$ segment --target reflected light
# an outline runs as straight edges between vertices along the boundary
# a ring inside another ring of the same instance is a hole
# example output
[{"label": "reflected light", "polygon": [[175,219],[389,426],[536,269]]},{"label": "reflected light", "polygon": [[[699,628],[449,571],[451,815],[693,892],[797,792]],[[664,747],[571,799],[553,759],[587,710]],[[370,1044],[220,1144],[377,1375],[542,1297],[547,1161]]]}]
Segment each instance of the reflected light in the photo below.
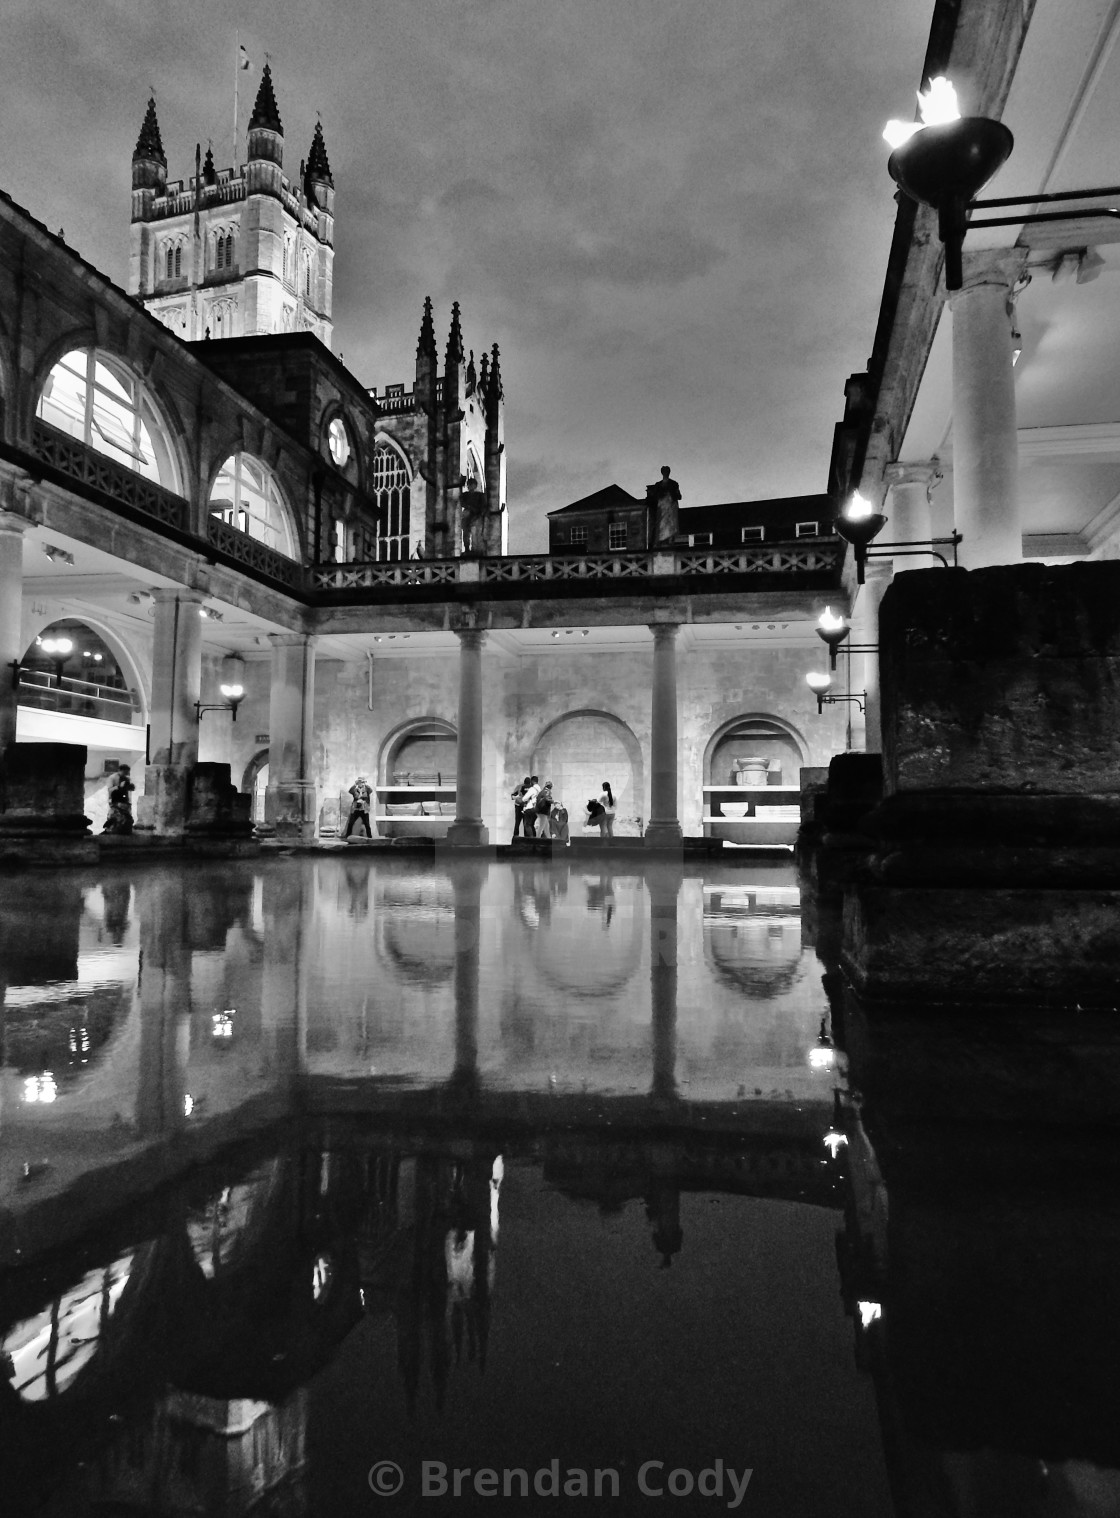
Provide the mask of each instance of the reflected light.
[{"label": "reflected light", "polygon": [[183,1102],[184,1115],[189,1118],[193,1112],[195,1104],[193,1096],[189,1093],[184,1095]]},{"label": "reflected light", "polygon": [[216,1040],[228,1040],[232,1038],[233,1030],[233,1018],[237,1009],[228,1009],[212,1014],[212,1020],[211,1037]]},{"label": "reflected light", "polygon": [[875,1302],[862,1300],[856,1303],[860,1316],[861,1326],[865,1329],[869,1327],[871,1323],[882,1318],[882,1304]]},{"label": "reflected light", "polygon": [[811,1069],[818,1070],[830,1070],[835,1066],[836,1053],[833,1048],[818,1046],[809,1051],[809,1064]]},{"label": "reflected light", "polygon": [[46,1071],[39,1075],[26,1077],[24,1081],[23,1100],[29,1103],[45,1104],[54,1102],[58,1095],[56,1082],[52,1072]]},{"label": "reflected light", "polygon": [[334,1272],[332,1263],[329,1255],[321,1254],[314,1260],[312,1267],[312,1293],[314,1301],[318,1301],[329,1291],[333,1278]]},{"label": "reflected light", "polygon": [[848,1136],[832,1128],[823,1138],[823,1143],[830,1151],[830,1155],[834,1160],[839,1149],[848,1145]]}]

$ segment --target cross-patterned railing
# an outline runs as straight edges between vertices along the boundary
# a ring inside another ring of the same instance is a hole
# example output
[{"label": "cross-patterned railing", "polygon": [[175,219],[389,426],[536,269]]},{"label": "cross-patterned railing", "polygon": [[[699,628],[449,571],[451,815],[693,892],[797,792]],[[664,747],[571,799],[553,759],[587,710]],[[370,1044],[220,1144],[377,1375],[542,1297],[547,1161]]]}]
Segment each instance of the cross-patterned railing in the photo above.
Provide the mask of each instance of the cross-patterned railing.
[{"label": "cross-patterned railing", "polygon": [[165,489],[40,419],[35,419],[32,432],[32,452],[46,464],[92,488],[149,516],[159,523],[187,530],[189,511],[188,500]]},{"label": "cross-patterned railing", "polygon": [[207,519],[208,537],[213,545],[248,569],[256,571],[293,590],[301,587],[305,572],[300,564],[230,524],[212,513]]}]

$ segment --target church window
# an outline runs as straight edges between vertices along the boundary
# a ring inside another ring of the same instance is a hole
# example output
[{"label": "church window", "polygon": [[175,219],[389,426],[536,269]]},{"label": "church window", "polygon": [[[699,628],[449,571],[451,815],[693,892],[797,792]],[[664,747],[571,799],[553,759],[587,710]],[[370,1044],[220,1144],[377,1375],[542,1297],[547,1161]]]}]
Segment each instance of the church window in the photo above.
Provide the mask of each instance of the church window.
[{"label": "church window", "polygon": [[305,258],[304,267],[304,294],[306,299],[310,300],[312,296],[312,263],[309,256]]},{"label": "church window", "polygon": [[608,529],[608,546],[610,550],[624,550],[627,546],[627,523],[610,523]]},{"label": "church window", "polygon": [[376,542],[376,558],[381,561],[394,561],[408,558],[410,545],[410,475],[403,456],[394,448],[386,444],[378,444],[374,450],[372,492],[377,507],[378,527]]},{"label": "church window", "polygon": [[37,417],[147,478],[177,493],[181,489],[169,432],[146,384],[115,357],[96,349],[74,349],[55,364],[45,382],[36,411]]},{"label": "church window", "polygon": [[209,506],[211,513],[249,536],[290,557],[295,557],[293,535],[283,497],[272,473],[261,461],[242,451],[230,456],[220,470],[210,495]]},{"label": "church window", "polygon": [[175,246],[174,255],[174,273],[175,277],[180,277],[182,270],[182,246],[180,244]]},{"label": "church window", "polygon": [[166,248],[165,270],[166,278],[171,279],[174,274],[174,249],[172,245],[168,244]]}]

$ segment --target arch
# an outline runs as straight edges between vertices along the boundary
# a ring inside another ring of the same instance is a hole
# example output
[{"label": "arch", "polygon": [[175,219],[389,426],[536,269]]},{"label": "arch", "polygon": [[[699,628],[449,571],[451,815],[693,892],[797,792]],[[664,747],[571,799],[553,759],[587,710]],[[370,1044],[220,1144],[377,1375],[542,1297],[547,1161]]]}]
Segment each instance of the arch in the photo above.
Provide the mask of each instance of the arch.
[{"label": "arch", "polygon": [[624,720],[602,709],[584,708],[568,712],[546,725],[533,745],[530,772],[553,781],[555,795],[568,810],[572,826],[578,829],[587,799],[600,795],[603,778],[610,781],[616,800],[617,832],[637,832],[636,818],[645,815],[646,791],[643,756],[638,738]]},{"label": "arch", "polygon": [[378,521],[376,539],[363,553],[359,544],[358,557],[389,561],[407,559],[410,555],[411,531],[411,488],[414,472],[407,456],[398,443],[387,435],[379,433],[375,439],[368,484],[368,494],[376,501]]},{"label": "arch", "polygon": [[[149,672],[121,639],[119,633],[95,614],[89,616],[83,611],[81,616],[48,616],[33,624],[27,649],[21,661],[21,666],[34,666],[33,654],[39,637],[58,624],[76,625],[91,632],[102,642],[115,661],[129,693],[133,698],[133,711],[139,718],[140,726],[147,722],[151,703]],[[88,676],[97,683],[95,672]]]},{"label": "arch", "polygon": [[[398,758],[410,740],[432,739],[429,755],[418,743],[417,764],[410,766],[426,774],[433,771],[442,775],[446,773],[441,763],[437,762],[437,748],[450,742],[457,745],[457,729],[451,722],[435,715],[410,719],[398,725],[385,737],[379,750],[377,768],[378,783],[384,785],[392,782],[393,774],[399,767]],[[451,774],[442,783],[453,783],[457,756]]]},{"label": "arch", "polygon": [[62,347],[38,388],[34,414],[39,419],[159,485],[180,495],[185,494],[179,449],[166,412],[149,384],[123,358],[95,345],[76,345],[72,342]]},{"label": "arch", "polygon": [[251,818],[254,823],[263,823],[265,819],[265,795],[268,781],[270,752],[268,748],[262,748],[255,753],[249,761],[244,771],[240,788],[241,793],[252,796]]},{"label": "arch", "polygon": [[783,784],[797,784],[800,776],[787,776],[786,770],[796,764],[798,769],[808,762],[809,746],[803,734],[788,721],[770,712],[747,711],[723,723],[712,736],[705,748],[703,759],[703,785],[733,783],[729,760],[725,765],[724,760],[729,754],[729,744],[742,729],[742,740],[755,745],[750,751],[770,760],[772,772],[776,765],[781,768]]},{"label": "arch", "polygon": [[227,456],[215,475],[208,499],[209,513],[290,558],[297,558],[298,535],[294,526],[294,518],[273,472],[259,457],[242,451],[236,451]]}]

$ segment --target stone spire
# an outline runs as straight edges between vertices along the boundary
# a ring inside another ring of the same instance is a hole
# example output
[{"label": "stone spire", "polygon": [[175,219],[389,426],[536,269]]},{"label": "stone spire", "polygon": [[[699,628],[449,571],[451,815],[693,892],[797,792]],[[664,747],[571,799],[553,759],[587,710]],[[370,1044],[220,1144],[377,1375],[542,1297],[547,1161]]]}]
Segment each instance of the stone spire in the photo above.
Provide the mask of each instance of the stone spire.
[{"label": "stone spire", "polygon": [[212,150],[212,146],[208,146],[202,168],[202,181],[205,186],[209,187],[217,184],[217,177]]},{"label": "stone spire", "polygon": [[504,398],[504,392],[501,375],[498,343],[493,343],[492,348],[492,359],[490,367],[488,396],[496,400]]},{"label": "stone spire", "polygon": [[489,395],[489,356],[483,351],[480,362],[479,387],[481,394],[485,398]]},{"label": "stone spire", "polygon": [[154,97],[149,97],[146,112],[133,155],[133,160],[146,159],[160,162],[166,170],[167,162],[162,143]]},{"label": "stone spire", "polygon": [[464,355],[460,317],[460,307],[458,301],[454,301],[452,309],[452,319],[446,351],[446,366],[449,370],[454,365],[462,362]]},{"label": "stone spire", "polygon": [[321,123],[317,120],[306,170],[308,179],[321,181],[333,187],[334,183],[325,146]]},{"label": "stone spire", "polygon": [[430,296],[425,297],[422,320],[418,342],[418,353],[427,353],[434,356],[436,352],[436,339],[434,329],[432,300]]},{"label": "stone spire", "polygon": [[249,123],[249,130],[256,128],[265,128],[282,135],[283,130],[273,87],[270,66],[266,62],[263,72],[256,100]]}]

